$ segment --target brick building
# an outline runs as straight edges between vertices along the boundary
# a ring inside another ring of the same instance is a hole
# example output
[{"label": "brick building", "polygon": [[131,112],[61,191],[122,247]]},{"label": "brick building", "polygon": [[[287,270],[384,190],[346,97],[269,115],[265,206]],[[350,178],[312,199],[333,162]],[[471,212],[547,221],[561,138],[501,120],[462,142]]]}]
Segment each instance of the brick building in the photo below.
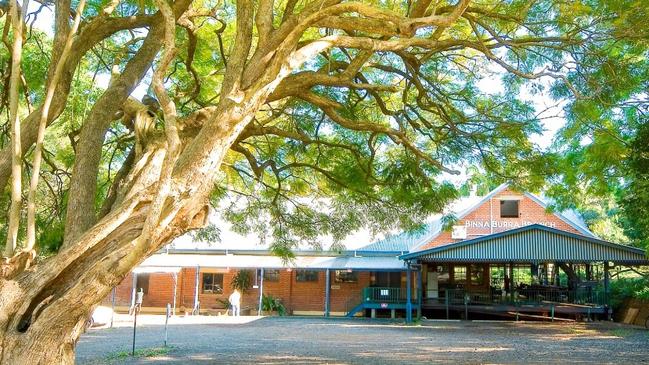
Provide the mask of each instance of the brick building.
[{"label": "brick building", "polygon": [[224,313],[235,276],[244,274],[250,277],[250,287],[243,292],[242,303],[243,313],[257,314],[262,294],[280,299],[290,315],[375,315],[381,313],[413,315],[422,311],[469,312],[468,303],[474,309],[499,306],[500,312],[509,312],[522,302],[535,304],[530,312],[548,311],[544,303],[551,303],[551,309],[570,313],[589,307],[588,312],[606,312],[609,265],[647,265],[644,253],[640,250],[599,240],[590,232],[581,218],[573,212],[550,212],[546,200],[532,194],[515,192],[504,183],[484,197],[472,196],[461,199],[450,208],[452,225],[444,227],[449,217],[439,216],[428,224],[422,234],[403,233],[369,244],[358,249],[336,253],[324,251],[297,251],[294,261],[284,262],[263,249],[244,250],[230,249],[171,249],[148,258],[117,286],[105,303],[113,302],[118,309],[126,310],[133,305],[135,287],[145,291],[143,307],[145,311],[161,311],[169,302],[177,313]]}]

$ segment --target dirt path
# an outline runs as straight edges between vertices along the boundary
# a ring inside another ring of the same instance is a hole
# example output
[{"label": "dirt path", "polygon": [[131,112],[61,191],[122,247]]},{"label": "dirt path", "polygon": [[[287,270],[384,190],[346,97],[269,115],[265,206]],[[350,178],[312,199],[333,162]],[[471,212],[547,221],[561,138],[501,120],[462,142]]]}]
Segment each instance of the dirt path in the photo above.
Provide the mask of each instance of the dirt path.
[{"label": "dirt path", "polygon": [[[418,326],[407,326],[398,323],[359,319],[350,320],[284,317],[274,317],[240,323],[226,319],[206,324],[175,324],[168,327],[171,350],[153,350],[149,357],[131,358],[124,353],[130,350],[132,329],[128,327],[105,329],[94,329],[82,336],[77,349],[77,363],[156,364],[183,364],[187,363],[210,364],[335,364],[490,363],[582,363],[649,364],[649,330],[608,323],[580,324],[559,324],[500,322],[425,322]],[[138,328],[137,348],[161,347],[164,335],[163,327],[149,322]]]}]

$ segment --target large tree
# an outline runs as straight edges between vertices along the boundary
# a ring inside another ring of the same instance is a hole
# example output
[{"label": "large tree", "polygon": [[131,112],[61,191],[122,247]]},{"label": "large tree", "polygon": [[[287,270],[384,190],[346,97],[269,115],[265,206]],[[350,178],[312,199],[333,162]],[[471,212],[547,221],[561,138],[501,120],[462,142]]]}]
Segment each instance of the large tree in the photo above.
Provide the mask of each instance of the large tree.
[{"label": "large tree", "polygon": [[[553,148],[556,153],[558,164],[551,179],[552,186],[548,193],[555,197],[560,208],[579,208],[592,224],[593,231],[610,240],[649,247],[646,203],[649,199],[646,183],[649,166],[646,154],[649,119],[649,30],[643,25],[649,14],[649,2],[641,0],[616,1],[604,0],[576,8],[575,15],[599,14],[610,22],[601,22],[596,27],[606,27],[608,36],[595,35],[599,41],[582,48],[574,56],[580,67],[581,78],[575,77],[573,84],[581,97],[568,99],[563,109],[566,122],[557,135]],[[555,99],[568,96],[567,90],[558,88],[554,94]]]},{"label": "large tree", "polygon": [[[527,137],[542,130],[535,109],[518,96],[526,84],[539,93],[549,81],[568,98],[582,98],[576,85],[589,74],[579,53],[612,37],[634,36],[616,33],[611,15],[584,11],[588,3],[553,1],[380,1],[352,2],[333,0],[190,1],[36,1],[54,12],[54,32],[50,39],[35,33],[30,24],[40,11],[22,18],[17,6],[4,13],[4,40],[9,49],[22,36],[26,41],[23,54],[32,58],[34,65],[23,63],[19,146],[6,135],[0,157],[0,186],[5,187],[20,161],[11,155],[22,156],[23,175],[41,176],[27,200],[38,202],[36,219],[28,219],[26,231],[35,228],[40,239],[35,248],[52,251],[47,259],[36,255],[28,238],[7,249],[0,286],[0,362],[15,364],[73,363],[75,345],[90,311],[133,267],[175,237],[205,225],[210,205],[218,207],[237,228],[271,235],[273,248],[284,256],[297,241],[317,241],[318,235],[331,234],[337,240],[362,225],[382,230],[398,227],[415,228],[427,215],[441,211],[457,192],[441,178],[463,163],[478,163],[495,175],[538,186],[550,166]],[[502,75],[505,92],[487,91],[480,81]],[[95,75],[111,75],[109,84],[101,92],[91,85]],[[149,94],[140,101],[129,96],[140,83],[150,85]],[[27,20],[22,34],[10,30],[11,17]],[[45,64],[42,78],[32,78],[25,69]],[[32,157],[42,153],[44,170],[32,169]],[[20,204],[20,194],[14,193],[6,204]],[[39,130],[50,132],[41,147]],[[4,79],[11,77],[8,67],[3,68]]]}]

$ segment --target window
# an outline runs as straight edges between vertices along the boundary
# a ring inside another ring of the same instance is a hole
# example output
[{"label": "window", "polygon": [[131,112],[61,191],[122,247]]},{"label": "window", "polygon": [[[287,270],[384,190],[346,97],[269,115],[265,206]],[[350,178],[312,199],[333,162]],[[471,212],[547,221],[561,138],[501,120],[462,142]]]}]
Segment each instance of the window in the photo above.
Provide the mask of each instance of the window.
[{"label": "window", "polygon": [[318,281],[318,271],[308,270],[297,270],[296,273],[296,281],[299,282],[314,282]]},{"label": "window", "polygon": [[358,272],[342,270],[336,270],[335,273],[335,277],[334,281],[337,283],[354,283],[358,282]]},{"label": "window", "polygon": [[437,265],[438,280],[438,284],[448,284],[449,282],[449,267],[446,265],[439,265],[438,267]]},{"label": "window", "polygon": [[148,274],[137,274],[136,289],[137,292],[141,288],[142,288],[144,294],[148,294],[149,282],[150,275]]},{"label": "window", "polygon": [[457,284],[465,284],[466,282],[467,277],[466,268],[465,266],[455,266],[453,271],[454,275],[454,283]]},{"label": "window", "polygon": [[473,264],[471,265],[470,266],[470,277],[471,285],[480,286],[484,285],[484,267],[480,265],[477,265]]},{"label": "window", "polygon": [[210,293],[219,294],[223,293],[223,274],[211,273],[203,273],[202,286],[202,293]]},{"label": "window", "polygon": [[500,218],[519,218],[519,200],[500,200]]},{"label": "window", "polygon": [[279,270],[277,269],[264,269],[264,273],[263,277],[264,281],[274,282],[278,282],[279,280]]}]

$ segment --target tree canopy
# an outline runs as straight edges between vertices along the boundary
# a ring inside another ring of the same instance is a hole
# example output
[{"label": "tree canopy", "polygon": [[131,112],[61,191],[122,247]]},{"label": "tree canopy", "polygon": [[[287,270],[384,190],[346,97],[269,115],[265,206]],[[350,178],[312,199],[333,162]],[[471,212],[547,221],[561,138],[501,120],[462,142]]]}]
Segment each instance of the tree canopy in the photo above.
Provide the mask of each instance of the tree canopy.
[{"label": "tree canopy", "polygon": [[[16,361],[16,354],[38,339],[78,338],[78,325],[95,303],[139,262],[178,235],[204,226],[210,209],[216,209],[240,231],[272,236],[274,252],[287,256],[298,241],[317,245],[322,234],[339,240],[355,229],[417,228],[428,215],[440,212],[459,192],[446,178],[472,164],[494,179],[514,181],[515,185],[537,190],[550,178],[555,196],[569,196],[572,187],[598,190],[621,165],[646,111],[646,3],[642,1],[409,1],[271,0],[247,1],[167,0],[35,1],[23,12],[27,2],[1,2],[4,25],[2,59],[0,183],[7,193],[2,203],[13,214],[1,224],[6,240],[1,299],[0,336],[0,361]],[[542,132],[542,116],[529,99],[549,97],[565,106],[567,123],[553,152],[543,151],[528,138]],[[30,353],[23,362],[71,358],[69,348],[59,342],[44,353]],[[54,32],[43,32],[33,25],[53,13]],[[34,246],[52,257],[34,261]],[[82,298],[73,311],[64,304],[72,298]],[[495,80],[504,88],[488,90],[489,80]],[[134,97],[137,87],[146,89],[144,97]],[[564,204],[579,204],[575,193]],[[49,330],[55,317],[59,333]]]},{"label": "tree canopy", "polygon": [[550,181],[549,194],[555,197],[561,208],[569,207],[581,209],[594,224],[601,227],[601,233],[604,237],[617,241],[628,240],[638,245],[645,245],[648,231],[643,210],[647,199],[646,188],[643,188],[649,168],[643,147],[648,141],[646,131],[649,120],[649,101],[647,93],[649,86],[649,65],[647,55],[649,36],[643,20],[648,14],[647,1],[603,1],[587,4],[579,12],[586,15],[597,13],[607,20],[599,25],[609,29],[608,36],[592,35],[598,38],[592,45],[581,50],[576,60],[580,66],[579,77],[573,82],[581,97],[571,99],[564,108],[566,124],[559,132],[553,146],[557,159],[556,169]]}]

